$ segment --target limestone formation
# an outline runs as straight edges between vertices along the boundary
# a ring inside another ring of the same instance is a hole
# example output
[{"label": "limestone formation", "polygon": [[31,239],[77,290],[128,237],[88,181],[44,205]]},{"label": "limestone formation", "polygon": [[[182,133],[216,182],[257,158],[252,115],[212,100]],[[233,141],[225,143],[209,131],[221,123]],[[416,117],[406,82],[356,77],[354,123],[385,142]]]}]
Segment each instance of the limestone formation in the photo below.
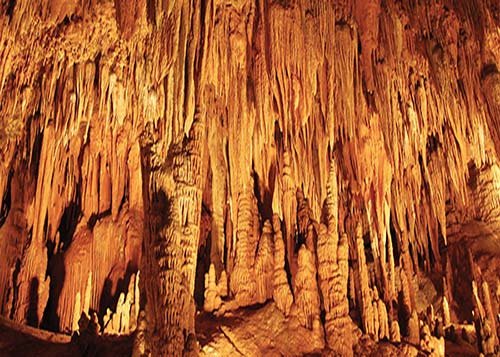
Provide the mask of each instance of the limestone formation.
[{"label": "limestone formation", "polygon": [[396,343],[400,343],[401,341],[401,336],[399,324],[397,320],[393,320],[391,323],[390,328],[390,341]]},{"label": "limestone formation", "polygon": [[[348,356],[352,355],[351,334],[349,330],[349,324],[350,320],[349,313],[348,290],[349,268],[349,247],[347,234],[339,235],[338,226],[338,194],[336,162],[331,162],[330,167],[325,205],[326,217],[326,224],[320,225],[317,243],[318,271],[318,279],[325,313],[325,324],[326,338],[329,348],[341,355]],[[339,339],[345,342],[342,344],[338,344]]]},{"label": "limestone formation", "polygon": [[[500,290],[490,291],[499,275],[500,187],[500,21],[498,0],[444,1],[179,0],[45,1],[0,1],[0,253],[0,317],[17,323],[69,334],[85,324],[79,352],[88,354],[96,327],[94,311],[106,334],[133,334],[142,308],[149,328],[140,330],[147,348],[137,347],[133,355],[176,356],[197,354],[195,315],[202,308],[219,313],[275,300],[287,336],[295,315],[302,325],[325,332],[329,353],[347,355],[373,342],[372,351],[392,348],[412,354],[420,342],[418,313],[433,331],[440,331],[441,294],[444,330],[463,320],[476,323],[482,353],[490,353],[498,344]],[[442,343],[426,332],[421,347],[431,354],[442,354]],[[400,347],[366,340],[400,340],[401,333],[413,346]],[[367,336],[363,341],[348,334],[359,327]],[[437,308],[424,317],[428,304]]]},{"label": "limestone formation", "polygon": [[140,307],[140,297],[138,285],[139,283],[139,271],[137,274],[133,274],[130,279],[126,293],[120,293],[117,303],[113,310],[108,307],[105,315],[103,318],[103,325],[102,329],[105,334],[112,335],[127,335],[135,331]]},{"label": "limestone formation", "polygon": [[257,282],[256,293],[257,297],[256,298],[257,302],[262,304],[273,297],[273,278],[274,264],[273,243],[272,241],[273,235],[271,222],[267,220],[264,224],[255,260],[255,274]]},{"label": "limestone formation", "polygon": [[79,330],[79,326],[78,322],[80,318],[81,314],[81,296],[79,292],[76,294],[75,303],[75,304],[73,312],[73,320],[72,331],[77,331]]},{"label": "limestone formation", "polygon": [[239,306],[245,306],[253,304],[256,300],[256,277],[254,273],[255,255],[259,237],[255,237],[254,224],[254,198],[252,194],[248,193],[241,193],[238,199],[238,224],[236,252],[235,265],[234,269],[230,277],[230,289],[235,298]]},{"label": "limestone formation", "polygon": [[216,281],[215,272],[215,268],[213,264],[211,264],[209,270],[205,275],[205,283],[204,302],[203,309],[207,312],[212,312],[218,309],[222,303],[222,301],[217,288]]},{"label": "limestone formation", "polygon": [[420,334],[419,319],[415,309],[413,311],[408,322],[408,334],[407,338],[408,342],[414,345],[419,345],[420,339]]},{"label": "limestone formation", "polygon": [[451,322],[451,318],[449,305],[447,300],[445,296],[443,296],[442,304],[443,312],[443,322],[445,327],[449,326]]},{"label": "limestone formation", "polygon": [[319,296],[316,278],[316,269],[313,255],[304,244],[299,248],[298,261],[298,268],[294,282],[294,294],[295,298],[294,305],[294,311],[301,325],[309,329],[313,329],[319,320],[320,315]]},{"label": "limestone formation", "polygon": [[375,335],[374,314],[372,300],[372,292],[369,283],[368,271],[366,263],[366,258],[364,249],[363,234],[361,225],[359,223],[356,228],[356,242],[357,264],[357,269],[356,276],[359,286],[357,290],[358,299],[360,308],[363,325],[363,329],[365,333]]},{"label": "limestone formation", "polygon": [[423,330],[423,335],[420,341],[420,347],[422,351],[426,352],[429,356],[436,357],[445,357],[445,342],[443,337],[437,338],[432,336],[427,325]]},{"label": "limestone formation", "polygon": [[285,249],[283,237],[281,230],[281,223],[279,217],[275,214],[273,215],[274,245],[274,262],[273,285],[273,299],[280,311],[286,316],[288,316],[291,307],[293,303],[293,298],[288,281],[285,269],[284,270],[285,258]]},{"label": "limestone formation", "polygon": [[145,311],[141,311],[138,315],[137,328],[134,334],[134,337],[132,351],[132,357],[141,357],[146,355],[146,342],[145,331],[147,327],[145,315]]},{"label": "limestone formation", "polygon": [[379,323],[379,338],[382,339],[387,339],[390,337],[389,324],[387,310],[385,303],[379,298],[378,299],[378,294],[376,294],[375,303],[376,301]]},{"label": "limestone formation", "polygon": [[498,337],[495,332],[497,329],[496,316],[494,313],[492,301],[489,286],[487,282],[484,279],[481,285],[482,291],[482,295],[484,303],[485,311],[486,315],[485,319],[487,319],[489,326],[491,330],[490,334],[493,340],[492,345],[498,345]]},{"label": "limestone formation", "polygon": [[372,310],[371,308],[372,316],[372,323],[373,329],[372,331],[373,337],[375,341],[379,341],[379,337],[381,330],[381,325],[384,323],[380,319],[378,308],[378,304],[376,300],[372,289],[372,295],[373,299],[371,305],[372,303]]},{"label": "limestone formation", "polygon": [[296,224],[296,219],[297,205],[295,184],[292,176],[291,167],[291,160],[289,152],[285,152],[283,158],[283,162],[282,193],[283,191],[282,197],[283,217],[285,228],[285,242],[286,252],[285,256],[288,260],[288,264],[293,271],[295,267],[293,260],[295,247],[294,235]]},{"label": "limestone formation", "polygon": [[90,305],[92,289],[92,274],[90,271],[88,278],[86,286],[85,291],[83,302],[83,309],[82,311],[90,315]]},{"label": "limestone formation", "polygon": [[219,296],[223,298],[228,296],[228,285],[226,271],[224,270],[223,269],[220,275],[219,280],[217,284],[217,292]]},{"label": "limestone formation", "polygon": [[405,270],[401,268],[400,273],[401,289],[403,308],[405,313],[410,314],[412,310],[412,306],[410,289],[411,289],[409,280]]},{"label": "limestone formation", "polygon": [[486,355],[491,355],[495,353],[495,344],[496,338],[495,340],[496,335],[495,330],[492,329],[492,324],[487,316],[481,324],[480,333],[482,352]]}]

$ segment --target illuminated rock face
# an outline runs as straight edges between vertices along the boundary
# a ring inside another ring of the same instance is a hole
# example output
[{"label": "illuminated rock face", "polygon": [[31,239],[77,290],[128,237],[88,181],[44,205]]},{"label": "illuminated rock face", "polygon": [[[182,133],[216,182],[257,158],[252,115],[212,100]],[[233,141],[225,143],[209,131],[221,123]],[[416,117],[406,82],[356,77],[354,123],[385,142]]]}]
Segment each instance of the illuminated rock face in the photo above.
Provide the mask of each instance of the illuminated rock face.
[{"label": "illuminated rock face", "polygon": [[[0,3],[0,252],[0,315],[25,324],[67,332],[77,329],[80,310],[111,324],[107,332],[128,333],[135,329],[141,309],[140,351],[148,349],[157,356],[195,353],[195,292],[200,239],[210,237],[203,276],[207,273],[206,310],[219,312],[272,301],[283,314],[320,335],[324,332],[325,347],[345,356],[353,353],[350,333],[354,323],[375,340],[409,341],[439,354],[443,343],[429,334],[420,344],[419,313],[425,308],[422,284],[414,283],[431,273],[438,276],[439,314],[446,327],[462,319],[476,320],[484,354],[496,348],[499,305],[498,268],[500,220],[500,44],[500,20],[497,3],[482,0],[452,2],[376,1],[243,0],[237,1],[124,1],[15,1]],[[210,224],[202,228],[202,214]],[[140,286],[134,279],[141,270]]]}]

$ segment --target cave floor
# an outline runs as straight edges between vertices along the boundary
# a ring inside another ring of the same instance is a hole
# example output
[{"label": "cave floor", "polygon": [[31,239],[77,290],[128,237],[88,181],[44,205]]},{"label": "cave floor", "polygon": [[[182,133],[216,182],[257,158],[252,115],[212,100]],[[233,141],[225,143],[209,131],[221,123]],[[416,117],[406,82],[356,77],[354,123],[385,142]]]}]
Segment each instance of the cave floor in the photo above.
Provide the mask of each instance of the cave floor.
[{"label": "cave floor", "polygon": [[[295,318],[285,318],[273,303],[240,309],[219,317],[203,312],[198,313],[196,320],[199,342],[201,347],[200,356],[330,356],[329,352],[324,349],[322,336],[300,326]],[[130,356],[132,338],[127,336],[117,338],[100,337],[97,342],[84,351],[66,335],[52,333],[16,324],[4,319],[0,319],[0,357],[21,356],[86,356]],[[353,324],[354,352],[356,356],[417,356],[417,349],[404,343],[397,345],[386,342],[376,343],[366,335],[362,335],[358,327]],[[456,343],[446,341],[446,356],[478,356],[477,348],[460,340]]]}]

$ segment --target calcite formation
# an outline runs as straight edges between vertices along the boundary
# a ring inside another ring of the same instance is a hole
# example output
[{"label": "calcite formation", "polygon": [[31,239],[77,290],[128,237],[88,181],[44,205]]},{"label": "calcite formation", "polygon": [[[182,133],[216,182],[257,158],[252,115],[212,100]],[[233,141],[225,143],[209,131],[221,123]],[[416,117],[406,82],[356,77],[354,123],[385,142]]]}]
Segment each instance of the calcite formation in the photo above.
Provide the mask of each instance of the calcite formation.
[{"label": "calcite formation", "polygon": [[[131,277],[126,295],[122,292],[119,296],[115,307],[112,311],[109,307],[106,310],[106,314],[103,319],[103,333],[113,335],[121,335],[128,334],[136,329],[138,321],[138,317],[140,309],[139,275],[139,272]],[[91,312],[85,312],[88,310],[83,310],[86,314]]]},{"label": "calcite formation", "polygon": [[[357,340],[351,332],[358,326],[369,339],[401,343],[408,354],[418,348],[432,354],[443,354],[441,336],[464,320],[476,325],[477,352],[487,354],[498,349],[500,193],[500,19],[498,2],[485,0],[430,1],[192,0],[105,0],[99,1],[19,0],[0,2],[0,252],[0,316],[20,323],[65,333],[79,330],[94,337],[94,331],[135,336],[134,355],[180,356],[197,353],[195,318],[197,308],[220,314],[241,307],[274,303],[290,327],[296,322],[311,330],[332,354],[351,355]],[[421,340],[420,320],[429,325]]]},{"label": "calcite formation", "polygon": [[274,285],[273,283],[274,261],[273,233],[271,224],[269,220],[266,220],[263,227],[255,260],[255,274],[257,282],[256,292],[257,296],[256,298],[258,303],[264,303],[273,296]]},{"label": "calcite formation", "polygon": [[205,283],[204,285],[205,289],[204,296],[204,302],[203,309],[208,312],[212,312],[220,308],[222,301],[217,288],[215,273],[215,266],[211,263],[209,270],[209,272],[205,274]]},{"label": "calcite formation", "polygon": [[281,222],[277,214],[273,214],[274,245],[274,261],[273,284],[273,299],[277,307],[287,317],[293,303],[293,296],[288,281],[285,269],[285,248],[283,235],[281,229]]},{"label": "calcite formation", "polygon": [[316,280],[316,269],[313,254],[305,245],[302,245],[299,250],[297,266],[297,271],[294,282],[294,293],[295,299],[292,311],[299,321],[301,325],[309,329],[318,328],[320,319],[320,301],[317,283]]}]

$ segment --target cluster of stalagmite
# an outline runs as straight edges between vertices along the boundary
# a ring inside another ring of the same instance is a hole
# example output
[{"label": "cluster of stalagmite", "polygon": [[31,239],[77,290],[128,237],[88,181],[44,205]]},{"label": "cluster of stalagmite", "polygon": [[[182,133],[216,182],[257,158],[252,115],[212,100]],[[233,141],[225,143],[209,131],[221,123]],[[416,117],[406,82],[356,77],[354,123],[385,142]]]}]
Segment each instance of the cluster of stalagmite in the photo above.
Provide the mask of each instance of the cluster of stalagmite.
[{"label": "cluster of stalagmite", "polygon": [[103,319],[103,333],[114,335],[128,334],[134,331],[137,326],[140,307],[139,276],[139,271],[136,275],[132,275],[129,284],[127,294],[121,293],[119,296],[114,312],[108,308],[106,310],[106,314]]},{"label": "cluster of stalagmite", "polygon": [[222,298],[225,298],[227,295],[227,279],[225,271],[222,271],[218,284],[216,281],[215,265],[210,264],[209,271],[205,274],[204,287],[204,302],[203,309],[207,312],[212,312],[219,309],[222,304]]},{"label": "cluster of stalagmite", "polygon": [[425,325],[422,332],[422,338],[420,341],[420,347],[422,351],[426,352],[429,356],[436,357],[445,357],[445,342],[443,336],[439,337],[432,336],[428,326]]}]

